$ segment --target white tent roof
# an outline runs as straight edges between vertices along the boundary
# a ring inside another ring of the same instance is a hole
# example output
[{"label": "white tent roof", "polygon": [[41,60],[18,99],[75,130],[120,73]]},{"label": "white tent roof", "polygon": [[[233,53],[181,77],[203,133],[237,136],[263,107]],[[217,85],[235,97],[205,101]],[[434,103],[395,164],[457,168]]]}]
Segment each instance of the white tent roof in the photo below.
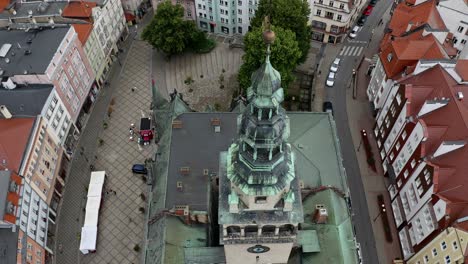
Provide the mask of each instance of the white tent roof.
[{"label": "white tent roof", "polygon": [[90,250],[91,251],[96,249],[97,233],[97,226],[86,226],[84,227],[83,227],[81,232],[80,251],[84,254],[88,254]]},{"label": "white tent roof", "polygon": [[91,173],[90,184],[104,184],[105,176],[105,171],[95,171]]},{"label": "white tent roof", "polygon": [[100,197],[88,197],[87,203],[86,206],[86,210],[85,217],[84,226],[96,226],[98,225],[98,221],[99,211],[101,199]]},{"label": "white tent roof", "polygon": [[88,190],[88,197],[100,197],[102,193],[103,184],[90,184]]},{"label": "white tent roof", "polygon": [[103,184],[104,186],[105,176],[105,171],[97,171],[91,173],[90,182],[88,190],[88,197],[100,197],[102,192]]}]

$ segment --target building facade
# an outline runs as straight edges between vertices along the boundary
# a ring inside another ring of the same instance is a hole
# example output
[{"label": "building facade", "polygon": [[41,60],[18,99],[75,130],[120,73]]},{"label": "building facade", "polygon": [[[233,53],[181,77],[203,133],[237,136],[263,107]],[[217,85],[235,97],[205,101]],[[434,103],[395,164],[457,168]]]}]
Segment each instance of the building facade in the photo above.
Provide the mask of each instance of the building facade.
[{"label": "building facade", "polygon": [[54,149],[48,150],[53,145],[40,116],[35,118],[8,118],[0,119],[0,126],[1,134],[0,145],[2,149],[0,153],[3,159],[2,177],[9,178],[6,213],[3,218],[4,224],[13,225],[12,232],[17,233],[18,238],[13,245],[7,246],[16,248],[16,263],[43,263],[53,255],[53,246],[48,242],[49,237],[50,219],[55,219],[56,213],[48,209],[48,193],[53,191],[53,180],[58,162],[57,158],[60,153],[53,154]]},{"label": "building facade", "polygon": [[437,10],[435,1],[430,0],[418,5],[409,5],[405,2],[398,4],[395,9],[386,31],[387,31],[380,43],[380,52],[376,63],[373,67],[370,80],[367,91],[368,100],[372,102],[375,109],[380,110],[389,92],[395,81],[411,73],[414,67],[420,59],[446,59],[455,57],[457,51],[446,40],[449,32]]},{"label": "building facade", "polygon": [[[13,88],[17,84],[23,85],[32,84],[52,84],[58,88],[57,92],[71,116],[72,121],[80,128],[82,125],[79,118],[88,110],[92,95],[90,92],[94,77],[88,60],[83,50],[77,34],[73,27],[69,26],[65,26],[39,30],[33,28],[27,32],[16,30],[0,30],[0,42],[5,49],[6,53],[2,57],[6,58],[4,62],[0,63],[3,70],[2,77],[9,78],[10,81],[3,84]],[[19,63],[12,63],[15,61]]]},{"label": "building facade", "polygon": [[462,228],[454,227],[449,227],[443,232],[442,232],[436,237],[420,251],[412,257],[406,262],[409,264],[436,263],[465,263],[466,259],[466,254],[468,239],[468,232]]},{"label": "building facade", "polygon": [[468,6],[465,0],[445,0],[443,1],[439,1],[437,8],[440,14],[448,29],[453,35],[451,40],[454,46],[457,50],[457,54],[459,59],[468,59],[468,45],[466,44],[468,40]]},{"label": "building facade", "polygon": [[[65,8],[62,16],[71,19],[79,19],[87,23],[79,24],[75,23],[73,26],[83,47],[83,49],[87,57],[95,77],[96,85],[100,88],[104,83],[112,63],[118,60],[117,55],[119,51],[118,44],[125,38],[128,31],[125,21],[122,5],[119,0],[108,0],[106,1],[97,3],[93,2],[70,2]],[[92,93],[97,93],[96,87],[93,87]]]},{"label": "building facade", "polygon": [[[455,209],[452,205],[452,200],[462,199],[466,198],[456,187],[464,181],[463,173],[465,166],[462,157],[467,157],[466,138],[468,134],[468,127],[464,122],[461,117],[468,114],[463,97],[464,87],[468,85],[462,83],[455,67],[446,71],[440,64],[430,67],[419,66],[412,76],[400,81],[393,86],[384,106],[377,117],[377,121],[374,130],[380,154],[383,161],[382,165],[385,173],[392,183],[389,188],[395,222],[398,229],[400,242],[405,260],[408,259],[427,245],[433,237],[441,232],[453,222],[467,215],[468,211],[459,207]],[[454,118],[447,119],[447,115]]]},{"label": "building facade", "polygon": [[[195,1],[193,0],[171,0],[172,5],[178,4],[182,5],[184,9],[184,18],[185,20],[189,20],[196,21],[196,16]],[[159,4],[165,0],[152,0],[152,5],[155,13],[157,9]]]},{"label": "building facade", "polygon": [[325,0],[314,0],[311,6],[311,14],[310,23],[312,27],[312,39],[318,41],[328,43],[339,43],[343,42],[349,29],[353,26],[366,2],[361,0],[356,1],[352,0],[347,1]]}]

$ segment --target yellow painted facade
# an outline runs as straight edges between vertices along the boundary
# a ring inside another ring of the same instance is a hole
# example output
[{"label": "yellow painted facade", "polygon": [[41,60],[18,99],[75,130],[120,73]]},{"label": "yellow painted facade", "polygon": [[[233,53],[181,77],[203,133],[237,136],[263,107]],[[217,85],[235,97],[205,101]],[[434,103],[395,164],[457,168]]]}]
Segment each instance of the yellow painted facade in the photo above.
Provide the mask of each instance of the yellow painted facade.
[{"label": "yellow painted facade", "polygon": [[468,241],[468,232],[456,228],[450,227],[441,233],[435,238],[425,247],[407,261],[408,264],[435,264],[458,263],[464,263],[463,257],[465,253]]}]

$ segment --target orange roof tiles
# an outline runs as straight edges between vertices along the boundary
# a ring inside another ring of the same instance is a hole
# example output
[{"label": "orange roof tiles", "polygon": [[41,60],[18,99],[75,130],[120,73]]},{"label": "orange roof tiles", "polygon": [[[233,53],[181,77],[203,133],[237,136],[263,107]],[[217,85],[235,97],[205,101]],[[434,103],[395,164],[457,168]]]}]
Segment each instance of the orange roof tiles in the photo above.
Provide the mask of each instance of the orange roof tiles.
[{"label": "orange roof tiles", "polygon": [[[419,59],[440,59],[444,58],[448,59],[449,57],[442,46],[432,34],[431,34],[419,39],[411,39],[410,37],[400,38],[393,41],[381,52],[379,56],[388,78],[393,78],[403,71],[408,67],[414,66]],[[388,61],[389,56],[391,56],[391,60]]]},{"label": "orange roof tiles", "polygon": [[96,3],[92,2],[70,2],[64,9],[62,15],[63,17],[76,18],[91,18],[92,16],[92,8],[96,7],[97,5]]},{"label": "orange roof tiles", "polygon": [[84,46],[88,38],[91,33],[93,28],[93,24],[73,24],[73,26],[78,35],[78,37],[83,46]]},{"label": "orange roof tiles", "polygon": [[5,8],[6,7],[10,4],[10,0],[0,0],[0,12],[4,10]]},{"label": "orange roof tiles", "polygon": [[443,30],[448,31],[436,7],[436,0],[430,0],[415,6],[409,6],[402,2],[396,6],[388,27],[392,32],[385,34],[380,44],[380,49],[384,49],[386,45],[388,45],[391,40],[391,36],[397,37],[401,37],[407,32],[422,26],[426,25],[432,29]]},{"label": "orange roof tiles", "polygon": [[0,119],[0,160],[6,160],[6,167],[11,170],[18,171],[20,168],[24,153],[26,149],[35,120],[35,118],[15,118],[11,119]]}]

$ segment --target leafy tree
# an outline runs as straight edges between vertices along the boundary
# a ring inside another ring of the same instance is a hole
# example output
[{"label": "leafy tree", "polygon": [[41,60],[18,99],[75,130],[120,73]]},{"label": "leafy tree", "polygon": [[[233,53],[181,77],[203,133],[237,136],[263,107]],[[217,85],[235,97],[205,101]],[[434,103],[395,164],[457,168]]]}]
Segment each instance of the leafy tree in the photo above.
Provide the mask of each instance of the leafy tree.
[{"label": "leafy tree", "polygon": [[[286,90],[288,86],[294,78],[292,72],[298,64],[298,61],[302,54],[298,46],[295,35],[291,30],[287,30],[277,26],[271,26],[271,30],[275,31],[276,37],[274,42],[271,46],[271,50],[270,61],[273,67],[280,72],[282,80],[282,87]],[[263,40],[263,28],[257,27],[246,34],[244,39],[245,49],[245,53],[243,57],[244,62],[241,67],[239,73],[238,78],[240,86],[245,89],[251,85],[251,75],[256,70],[265,62],[266,52],[266,45]]]},{"label": "leafy tree", "polygon": [[193,29],[195,27],[192,22],[186,21],[183,19],[184,13],[184,9],[180,4],[172,5],[170,1],[164,1],[158,5],[158,8],[154,17],[148,26],[143,30],[142,38],[150,43],[155,48],[169,55],[181,53],[187,48],[187,45],[190,40],[191,35],[189,30]]},{"label": "leafy tree", "polygon": [[181,53],[188,49],[191,49],[196,52],[203,53],[211,51],[216,45],[215,41],[207,38],[205,32],[199,30],[193,22],[184,20],[184,8],[179,4],[174,5],[169,1],[165,1],[159,4],[155,15],[152,21],[144,30],[142,35],[143,39],[147,41],[155,48],[165,53],[169,56],[175,54]]},{"label": "leafy tree", "polygon": [[297,42],[302,53],[301,57],[298,63],[302,63],[306,60],[308,52],[310,48],[311,34],[311,28],[308,24],[308,18],[310,14],[310,8],[307,0],[260,0],[259,5],[254,17],[250,23],[252,27],[261,27],[263,21],[265,16],[269,16],[270,22],[272,25],[279,26],[285,29],[289,29],[295,33]]}]

